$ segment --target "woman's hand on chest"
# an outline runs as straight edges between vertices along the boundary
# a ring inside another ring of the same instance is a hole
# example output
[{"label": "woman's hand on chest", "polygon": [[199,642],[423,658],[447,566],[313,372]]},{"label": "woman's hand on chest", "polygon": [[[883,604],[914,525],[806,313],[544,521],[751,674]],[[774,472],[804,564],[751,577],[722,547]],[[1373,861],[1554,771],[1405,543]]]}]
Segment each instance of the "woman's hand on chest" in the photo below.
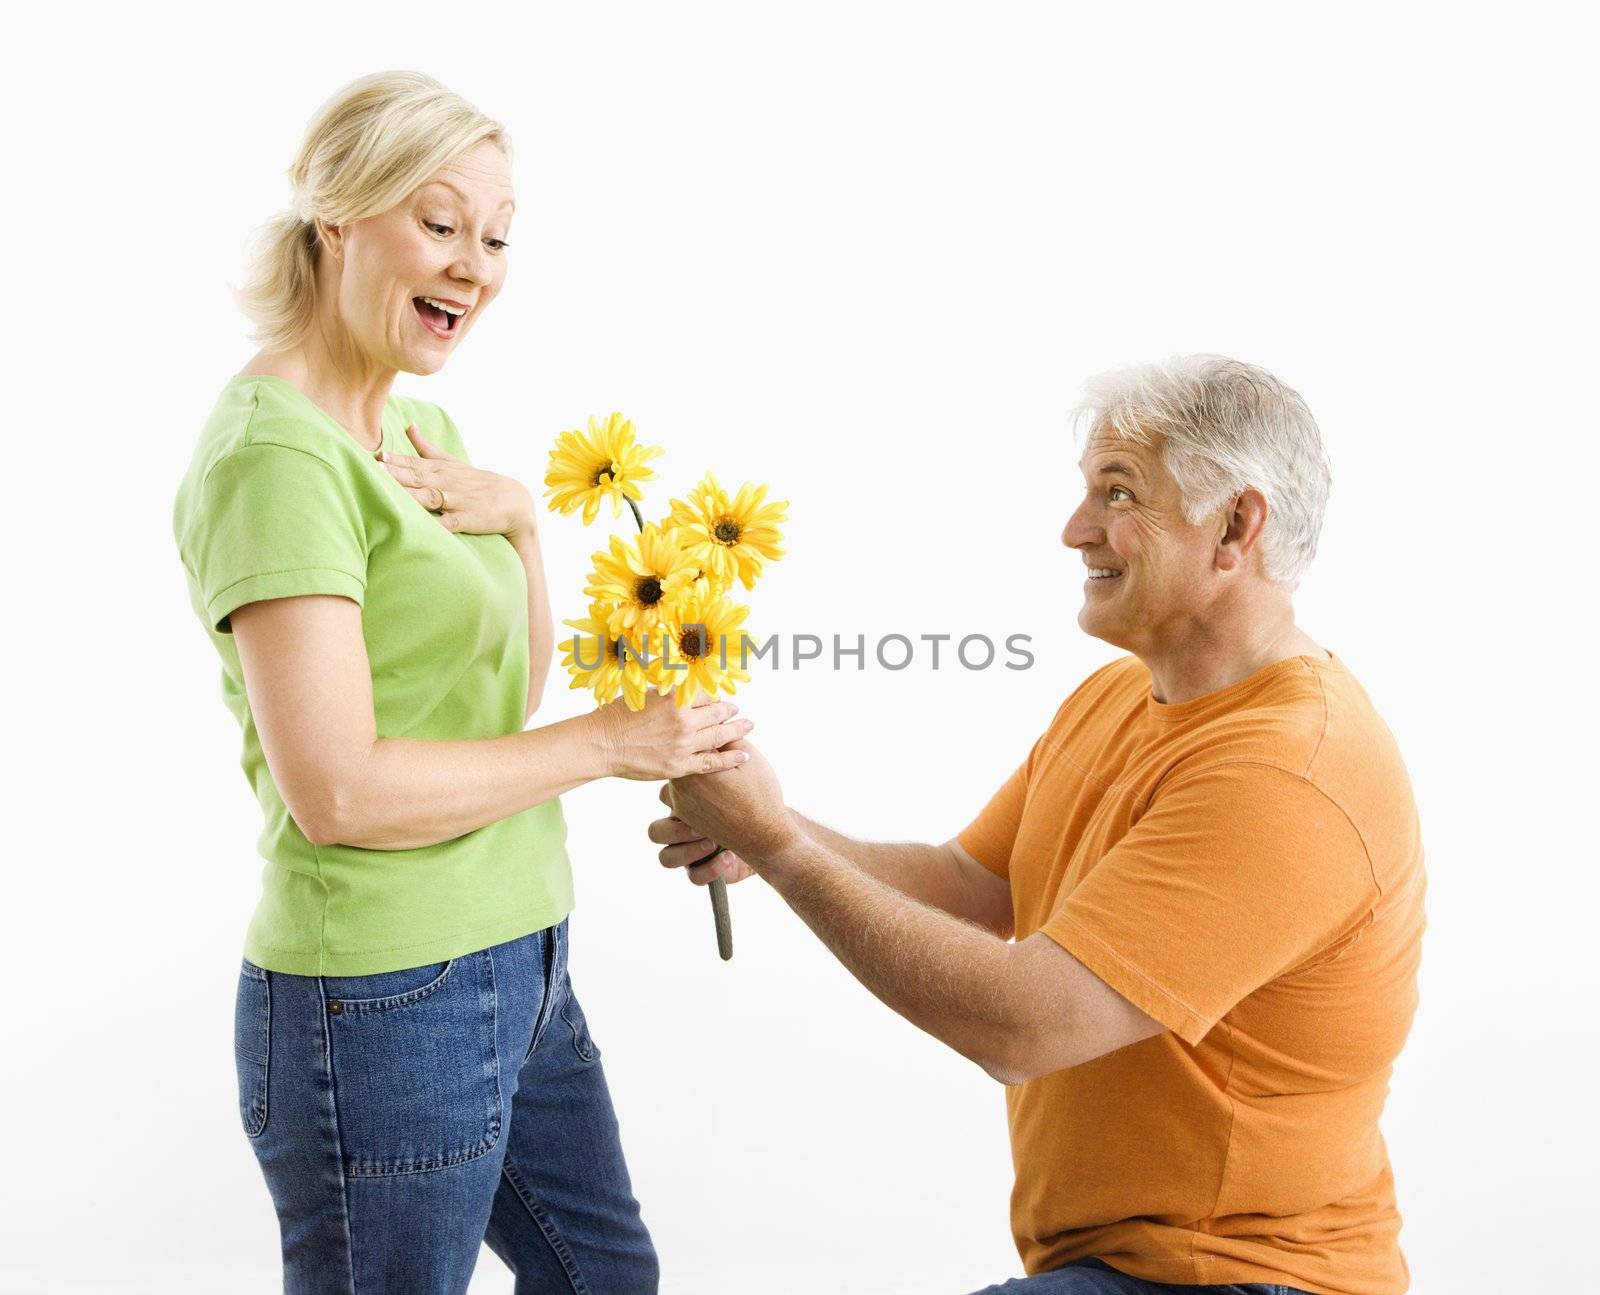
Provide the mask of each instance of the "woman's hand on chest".
[{"label": "woman's hand on chest", "polygon": [[474,466],[450,454],[423,437],[413,423],[406,431],[420,453],[416,456],[379,452],[379,461],[419,504],[451,532],[502,534],[513,540],[536,529],[536,509],[529,489],[516,479]]}]

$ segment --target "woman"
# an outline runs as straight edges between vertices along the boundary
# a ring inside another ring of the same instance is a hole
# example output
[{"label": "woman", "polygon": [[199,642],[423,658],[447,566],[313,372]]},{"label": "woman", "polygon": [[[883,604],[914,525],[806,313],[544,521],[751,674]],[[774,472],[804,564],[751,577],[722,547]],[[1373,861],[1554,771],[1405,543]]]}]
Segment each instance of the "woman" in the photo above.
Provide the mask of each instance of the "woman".
[{"label": "woman", "polygon": [[240,1112],[280,1217],[286,1291],[461,1292],[484,1239],[518,1275],[518,1290],[654,1291],[657,1262],[630,1185],[603,1070],[567,973],[567,915],[573,902],[559,794],[601,776],[658,780],[742,763],[743,754],[719,750],[751,729],[728,702],[681,709],[658,697],[638,713],[614,704],[585,716],[523,731],[545,684],[554,635],[531,494],[519,481],[471,465],[456,426],[438,406],[390,392],[396,372],[437,372],[503,287],[513,200],[505,131],[428,76],[393,72],[357,80],[320,109],[291,170],[298,206],[269,228],[242,299],[263,349],[223,386],[175,502],[174,525],[194,607],[221,656],[223,697],[243,726],[243,764],[263,807],[263,892],[246,937],[235,1019]]}]

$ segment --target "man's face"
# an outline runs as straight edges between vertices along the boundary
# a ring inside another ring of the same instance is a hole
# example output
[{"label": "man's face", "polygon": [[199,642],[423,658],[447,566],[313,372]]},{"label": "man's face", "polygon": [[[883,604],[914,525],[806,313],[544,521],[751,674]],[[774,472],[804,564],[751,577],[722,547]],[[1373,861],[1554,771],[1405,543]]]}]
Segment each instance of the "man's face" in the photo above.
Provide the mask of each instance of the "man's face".
[{"label": "man's face", "polygon": [[1183,517],[1179,489],[1162,462],[1159,446],[1141,446],[1096,434],[1086,447],[1080,465],[1087,486],[1084,499],[1065,525],[1062,543],[1082,553],[1087,569],[1079,625],[1087,633],[1137,654],[1160,650],[1164,644],[1179,642],[1193,625],[1204,618],[1215,587],[1214,559],[1222,532],[1221,517],[1194,526]]}]

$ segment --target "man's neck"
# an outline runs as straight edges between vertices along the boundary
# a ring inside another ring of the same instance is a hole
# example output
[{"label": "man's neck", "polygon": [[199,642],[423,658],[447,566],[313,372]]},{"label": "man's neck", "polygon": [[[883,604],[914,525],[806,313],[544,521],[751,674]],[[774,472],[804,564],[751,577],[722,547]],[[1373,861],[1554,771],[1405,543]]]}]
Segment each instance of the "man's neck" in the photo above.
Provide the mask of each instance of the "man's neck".
[{"label": "man's neck", "polygon": [[1250,617],[1222,618],[1191,623],[1156,646],[1135,650],[1152,675],[1152,693],[1158,703],[1177,704],[1223,689],[1282,659],[1303,655],[1325,660],[1331,656],[1295,624],[1292,606],[1285,600],[1267,614],[1259,606]]}]

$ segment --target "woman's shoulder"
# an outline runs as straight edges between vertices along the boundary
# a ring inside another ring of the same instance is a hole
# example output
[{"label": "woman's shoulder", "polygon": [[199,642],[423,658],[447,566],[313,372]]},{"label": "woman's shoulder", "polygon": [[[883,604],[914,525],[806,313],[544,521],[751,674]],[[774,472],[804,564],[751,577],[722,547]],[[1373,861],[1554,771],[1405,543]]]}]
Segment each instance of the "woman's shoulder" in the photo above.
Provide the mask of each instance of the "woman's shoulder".
[{"label": "woman's shoulder", "polygon": [[242,371],[227,378],[218,394],[204,434],[218,456],[249,448],[272,446],[303,452],[337,466],[339,439],[305,395],[288,379],[272,373]]},{"label": "woman's shoulder", "polygon": [[353,476],[352,462],[359,447],[346,435],[347,448],[287,379],[263,373],[235,373],[223,383],[204,422],[180,486],[176,508],[180,513],[195,506],[195,501],[220,468],[241,473],[256,470],[278,471],[278,475],[318,475],[330,471],[345,479]]}]

